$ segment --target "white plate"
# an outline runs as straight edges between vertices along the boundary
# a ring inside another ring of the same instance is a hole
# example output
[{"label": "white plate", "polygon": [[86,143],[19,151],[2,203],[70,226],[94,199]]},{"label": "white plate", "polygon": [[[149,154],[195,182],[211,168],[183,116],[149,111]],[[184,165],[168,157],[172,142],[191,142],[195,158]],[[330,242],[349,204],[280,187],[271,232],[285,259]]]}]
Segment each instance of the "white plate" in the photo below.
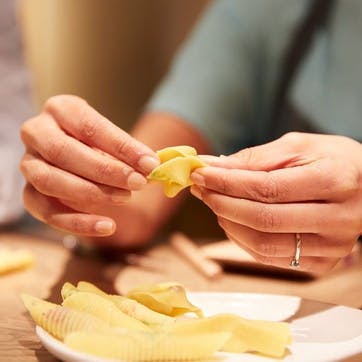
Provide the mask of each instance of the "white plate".
[{"label": "white plate", "polygon": [[[303,300],[298,297],[264,294],[226,293],[188,293],[191,302],[201,307],[206,315],[210,315],[223,312],[234,313],[247,318],[278,321],[287,320],[291,323],[294,342],[289,348],[290,351],[284,359],[277,360],[253,354],[233,354],[219,353],[217,362],[265,362],[269,361],[302,362],[328,362],[341,360],[348,357],[361,354],[362,361],[362,311],[342,306],[337,306],[316,302]],[[56,357],[65,362],[108,362],[112,360],[95,357],[72,350],[37,326],[36,331],[42,343],[47,350]]]}]

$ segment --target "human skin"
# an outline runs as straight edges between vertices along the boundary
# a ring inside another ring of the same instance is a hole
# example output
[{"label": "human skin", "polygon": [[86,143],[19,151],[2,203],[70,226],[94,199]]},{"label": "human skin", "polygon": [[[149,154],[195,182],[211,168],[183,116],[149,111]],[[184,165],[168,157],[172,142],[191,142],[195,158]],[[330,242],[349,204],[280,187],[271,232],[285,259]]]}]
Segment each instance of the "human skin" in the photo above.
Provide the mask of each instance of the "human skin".
[{"label": "human skin", "polygon": [[191,188],[192,193],[210,207],[217,216],[220,225],[230,239],[236,242],[260,262],[281,267],[288,267],[295,253],[296,233],[300,233],[302,242],[300,269],[316,274],[321,274],[332,268],[340,259],[349,253],[362,231],[362,145],[347,137],[328,135],[297,133],[289,133],[274,141],[260,146],[245,149],[235,154],[225,157],[206,157],[205,160],[212,166],[196,170],[190,177],[196,185]]},{"label": "human skin", "polygon": [[144,115],[136,125],[131,136],[117,127],[97,112],[81,98],[73,96],[63,95],[50,98],[45,104],[43,110],[40,114],[24,123],[21,130],[21,136],[26,149],[20,168],[27,182],[23,196],[25,208],[37,219],[57,229],[88,237],[90,241],[103,245],[111,244],[123,247],[139,246],[149,241],[159,228],[164,224],[181,202],[182,196],[171,199],[166,198],[160,185],[148,184],[145,176],[160,163],[154,151],[171,145],[186,144],[195,147],[200,153],[210,153],[210,148],[207,143],[197,131],[174,115],[163,113],[149,113]]},{"label": "human skin", "polygon": [[[27,182],[24,192],[24,205],[33,216],[54,227],[72,233],[89,237],[91,241],[102,245],[111,244],[123,247],[142,245],[151,239],[157,230],[164,224],[181,202],[182,196],[167,200],[159,185],[145,183],[145,177],[158,163],[154,150],[173,145],[186,144],[193,146],[201,153],[210,153],[211,149],[204,138],[183,120],[170,114],[162,113],[145,114],[137,124],[130,136],[112,124],[93,109],[82,99],[72,96],[56,96],[47,102],[42,113],[24,123],[21,134],[26,150],[20,166]],[[212,166],[196,170],[191,176],[196,185],[191,188],[192,193],[208,205],[218,217],[219,223],[229,237],[261,262],[287,268],[295,252],[295,233],[301,233],[302,248],[300,269],[320,275],[333,267],[340,258],[348,254],[362,230],[362,145],[346,137],[311,134],[290,133],[268,144],[243,150],[231,156],[217,157],[206,156],[205,160]],[[151,157],[146,163],[138,161],[145,155]],[[139,175],[130,182],[132,173]]]}]

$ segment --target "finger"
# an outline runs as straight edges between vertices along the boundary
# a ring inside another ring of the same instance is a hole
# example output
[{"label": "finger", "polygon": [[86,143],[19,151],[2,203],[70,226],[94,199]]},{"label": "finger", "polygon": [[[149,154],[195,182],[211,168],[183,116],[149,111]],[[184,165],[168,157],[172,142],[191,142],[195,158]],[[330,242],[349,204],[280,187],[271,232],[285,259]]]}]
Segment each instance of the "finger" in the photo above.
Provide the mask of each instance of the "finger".
[{"label": "finger", "polygon": [[[239,224],[235,223],[223,218],[219,218],[219,224],[226,232],[234,236],[236,242],[246,246],[252,251],[260,255],[268,257],[293,257],[295,253],[296,238],[295,234],[285,233],[269,233],[261,232]],[[303,256],[327,257],[338,258],[343,257],[349,254],[355,241],[351,239],[349,242],[334,239],[315,234],[306,234],[301,234],[302,246],[302,252]]]},{"label": "finger", "polygon": [[262,170],[267,171],[287,167],[293,167],[307,164],[316,160],[316,157],[306,152],[309,146],[315,139],[316,135],[303,133],[291,132],[274,141],[250,148],[246,148],[236,153],[229,156],[212,157],[208,156],[202,156],[203,160],[210,165],[218,167],[229,168],[235,168],[253,170]]},{"label": "finger", "polygon": [[26,180],[41,193],[48,196],[70,200],[77,200],[81,205],[96,204],[122,204],[130,199],[131,193],[127,190],[119,189],[92,183],[82,178],[55,167],[46,163],[40,156],[34,155],[28,153],[23,158],[21,164],[21,170]]},{"label": "finger", "polygon": [[62,129],[71,134],[78,139],[90,146],[98,148],[125,162],[131,166],[136,170],[146,175],[159,165],[159,160],[156,154],[148,147],[135,139],[112,123],[87,104],[84,100],[73,96],[57,96],[49,99],[46,103],[44,109],[55,117]]},{"label": "finger", "polygon": [[291,167],[270,171],[253,171],[237,169],[229,169],[214,167],[207,167],[199,168],[191,174],[191,180],[196,184],[226,195],[268,203],[275,203],[305,201],[320,200],[330,200],[345,197],[347,193],[354,192],[358,181],[357,173],[350,172],[346,173],[338,172],[339,167],[343,168],[343,165],[337,160],[323,159],[317,163],[313,163],[300,167]]},{"label": "finger", "polygon": [[91,204],[92,203],[85,204],[80,202],[76,200],[72,200],[59,198],[57,200],[62,204],[66,206],[71,209],[81,213],[93,214],[102,213],[100,209],[99,205]]},{"label": "finger", "polygon": [[55,121],[47,114],[42,114],[25,124],[22,128],[22,137],[26,145],[40,154],[46,160],[62,169],[92,181],[114,187],[133,190],[138,190],[144,186],[147,182],[146,178],[121,161],[115,160],[100,153],[64,133],[57,125]]},{"label": "finger", "polygon": [[250,200],[236,198],[219,194],[197,186],[192,186],[191,190],[192,194],[200,199],[213,210],[215,214],[234,222],[247,226],[256,230],[267,232],[293,233],[297,232],[302,233],[306,233],[323,234],[327,229],[330,234],[337,233],[339,229],[344,229],[345,225],[349,225],[351,220],[351,216],[347,210],[338,207],[338,204],[318,203],[319,202],[304,203],[268,204]]},{"label": "finger", "polygon": [[29,184],[27,184],[24,190],[24,204],[27,210],[36,218],[55,228],[76,234],[86,236],[105,236],[113,234],[115,230],[115,224],[113,220],[107,217],[96,215],[91,215],[82,213],[78,213],[71,209],[63,205],[55,199],[41,194]]},{"label": "finger", "polygon": [[[332,269],[338,262],[341,258],[331,258],[308,256],[300,256],[300,263],[298,268],[293,270],[303,271],[315,275],[321,275]],[[274,266],[280,268],[287,269],[291,269],[290,265],[292,258],[284,257],[271,257],[262,255],[255,252],[248,247],[248,245],[244,244],[240,240],[236,241],[234,235],[227,233],[229,239],[236,242],[249,254],[257,261],[263,264]]]}]

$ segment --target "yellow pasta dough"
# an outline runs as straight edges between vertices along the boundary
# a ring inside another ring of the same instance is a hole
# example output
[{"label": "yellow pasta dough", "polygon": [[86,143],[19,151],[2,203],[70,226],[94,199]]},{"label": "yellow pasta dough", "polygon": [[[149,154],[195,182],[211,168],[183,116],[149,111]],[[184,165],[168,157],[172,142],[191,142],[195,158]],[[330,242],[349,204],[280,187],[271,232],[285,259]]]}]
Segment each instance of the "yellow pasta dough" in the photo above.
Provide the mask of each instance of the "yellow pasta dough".
[{"label": "yellow pasta dough", "polygon": [[127,296],[145,305],[149,308],[160,313],[170,316],[179,316],[191,312],[195,313],[199,317],[203,316],[201,309],[190,303],[187,297],[185,288],[181,284],[174,282],[166,282],[168,283],[163,283],[141,286],[133,289],[128,292]]},{"label": "yellow pasta dough", "polygon": [[223,351],[228,352],[240,353],[248,351],[257,352],[275,357],[280,357],[284,354],[285,346],[291,342],[290,329],[289,324],[284,322],[261,321],[245,319],[239,316],[231,314],[220,314],[209,317],[195,320],[186,320],[164,327],[168,332],[175,333],[182,333],[188,335],[195,333],[203,333],[230,332],[230,337],[222,348]]},{"label": "yellow pasta dough", "polygon": [[16,270],[23,269],[30,267],[34,263],[34,258],[33,254],[29,251],[25,250],[16,250],[0,249],[0,274],[8,273]]},{"label": "yellow pasta dough", "polygon": [[59,340],[63,340],[66,335],[72,332],[81,331],[87,331],[89,332],[94,331],[103,333],[109,330],[110,328],[104,321],[89,314],[81,312],[52,303],[40,299],[27,294],[22,294],[21,297],[24,304],[35,323],[44,329]]},{"label": "yellow pasta dough", "polygon": [[110,332],[106,333],[88,332],[75,332],[67,335],[64,342],[68,346],[76,350],[98,356],[123,360],[124,361],[152,362],[171,361],[191,361],[210,360],[214,354],[222,347],[226,340],[230,337],[229,333],[222,332],[214,333],[196,333],[191,335],[181,334],[174,335],[167,333],[139,333],[134,332],[124,333],[118,333]]},{"label": "yellow pasta dough", "polygon": [[110,300],[96,294],[87,292],[78,292],[71,295],[63,301],[62,306],[82,312],[88,313],[102,320],[111,327],[117,327],[124,328],[135,331],[150,331],[149,327],[138,319],[134,318],[123,312]]},{"label": "yellow pasta dough", "polygon": [[[219,314],[203,318],[201,309],[188,302],[184,286],[176,282],[170,282],[136,287],[127,295],[134,300],[118,295],[109,295],[91,283],[80,282],[75,286],[66,282],[62,288],[63,306],[58,305],[24,294],[21,298],[36,324],[73,349],[103,357],[119,358],[129,361],[193,361],[212,358],[217,351],[237,353],[255,352],[274,357],[282,357],[291,341],[290,323],[252,320],[248,320],[234,314]],[[175,317],[192,311],[202,318],[179,318]]]},{"label": "yellow pasta dough", "polygon": [[163,183],[165,195],[169,197],[175,197],[181,190],[193,184],[190,178],[191,172],[198,168],[206,166],[206,164],[200,160],[197,156],[196,150],[189,146],[178,146],[174,147],[168,147],[157,152],[161,163],[158,167],[154,169],[148,177],[149,181],[155,181]]},{"label": "yellow pasta dough", "polygon": [[62,288],[61,293],[63,300],[67,299],[70,296],[75,293],[84,292],[93,293],[114,303],[117,308],[124,313],[146,324],[151,326],[168,324],[173,322],[174,318],[154,311],[146,306],[132,299],[119,295],[114,295],[108,294],[103,291],[91,283],[83,281],[79,281],[76,287],[70,283],[65,283]]}]

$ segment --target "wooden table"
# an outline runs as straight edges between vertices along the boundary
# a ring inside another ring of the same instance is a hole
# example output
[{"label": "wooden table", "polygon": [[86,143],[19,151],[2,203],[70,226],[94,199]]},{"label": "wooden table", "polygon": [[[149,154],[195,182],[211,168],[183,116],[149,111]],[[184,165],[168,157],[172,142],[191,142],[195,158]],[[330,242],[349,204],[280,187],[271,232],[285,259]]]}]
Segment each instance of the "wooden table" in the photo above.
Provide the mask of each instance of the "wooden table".
[{"label": "wooden table", "polygon": [[[17,229],[9,233],[0,233],[0,246],[20,247],[29,249],[36,255],[36,264],[30,269],[0,276],[0,361],[56,361],[42,346],[34,333],[34,324],[28,317],[19,297],[20,293],[25,292],[55,302],[60,302],[60,288],[65,281],[76,282],[80,280],[91,281],[107,291],[124,291],[135,285],[150,282],[177,280],[184,284],[188,290],[207,291],[224,291],[270,293],[294,295],[309,299],[330,303],[342,304],[352,307],[360,307],[362,303],[362,259],[348,268],[331,273],[327,276],[316,280],[300,279],[289,279],[272,276],[231,272],[225,273],[215,280],[208,280],[196,271],[165,242],[152,247],[146,253],[152,262],[151,266],[143,267],[130,266],[119,261],[113,261],[87,256],[78,255],[63,246],[60,235],[52,236],[53,240],[21,234]],[[305,301],[303,313],[308,313],[326,304]],[[347,361],[362,361],[362,355],[351,358]]]}]

